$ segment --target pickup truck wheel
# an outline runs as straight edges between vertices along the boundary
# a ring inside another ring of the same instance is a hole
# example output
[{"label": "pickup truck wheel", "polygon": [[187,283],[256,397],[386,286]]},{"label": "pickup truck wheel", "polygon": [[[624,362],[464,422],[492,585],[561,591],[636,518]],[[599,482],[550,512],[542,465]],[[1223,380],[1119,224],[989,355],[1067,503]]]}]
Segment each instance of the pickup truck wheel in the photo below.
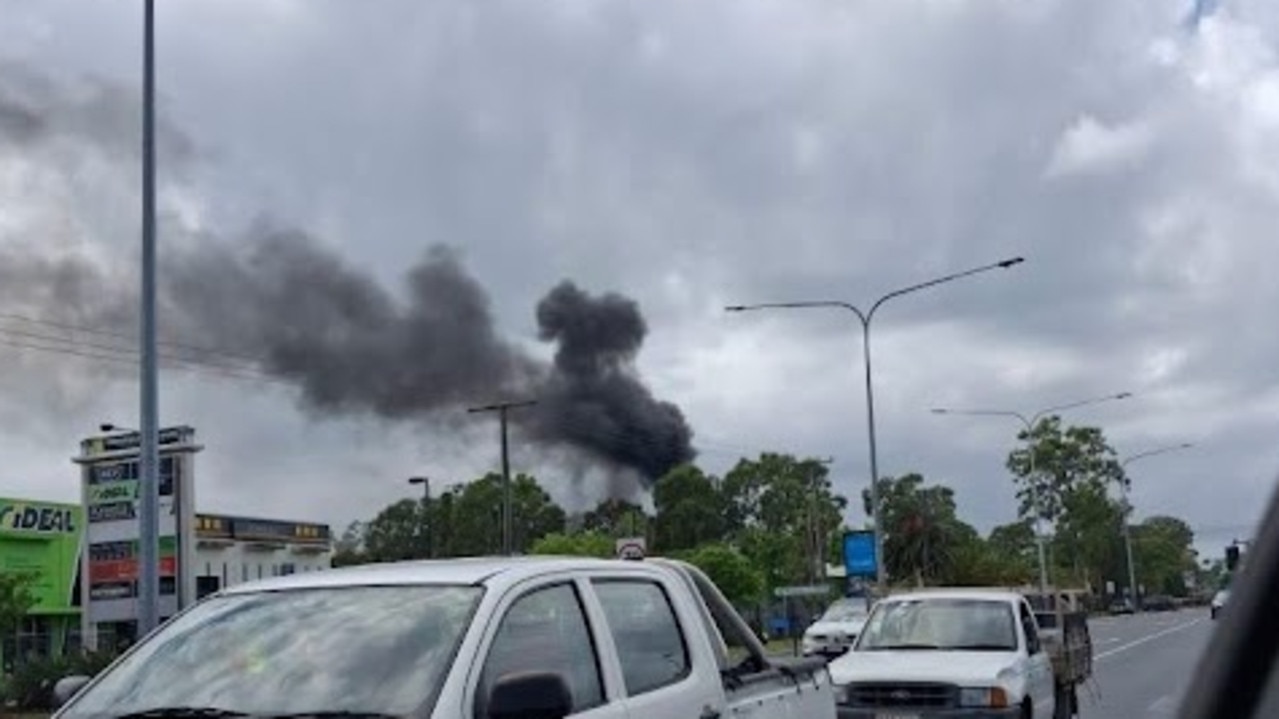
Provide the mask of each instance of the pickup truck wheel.
[{"label": "pickup truck wheel", "polygon": [[1023,702],[1021,714],[1021,719],[1033,719],[1033,706],[1028,698],[1027,700]]}]

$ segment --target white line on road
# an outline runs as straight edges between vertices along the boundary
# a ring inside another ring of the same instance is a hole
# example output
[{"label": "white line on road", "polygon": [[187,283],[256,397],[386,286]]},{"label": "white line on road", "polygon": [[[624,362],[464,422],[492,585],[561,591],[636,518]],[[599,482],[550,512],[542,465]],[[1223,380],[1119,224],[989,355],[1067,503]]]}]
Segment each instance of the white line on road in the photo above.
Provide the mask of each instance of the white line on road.
[{"label": "white line on road", "polygon": [[1204,618],[1199,618],[1162,630],[1125,644],[1095,655],[1094,661],[1103,659],[1123,652],[1159,638],[1182,630],[1198,624],[1202,622]]}]

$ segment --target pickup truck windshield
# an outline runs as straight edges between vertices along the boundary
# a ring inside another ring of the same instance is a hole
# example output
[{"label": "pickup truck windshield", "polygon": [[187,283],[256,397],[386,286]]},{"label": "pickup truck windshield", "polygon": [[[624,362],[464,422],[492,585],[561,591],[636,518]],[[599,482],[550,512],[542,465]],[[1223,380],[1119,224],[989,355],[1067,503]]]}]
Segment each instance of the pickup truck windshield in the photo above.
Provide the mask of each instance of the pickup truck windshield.
[{"label": "pickup truck windshield", "polygon": [[228,595],[209,599],[176,618],[68,706],[65,717],[111,717],[151,710],[193,708],[269,716],[287,714],[342,711],[402,716],[434,701],[482,593],[482,588],[419,585],[324,588]]},{"label": "pickup truck windshield", "polygon": [[1019,647],[1012,608],[1007,602],[975,599],[929,598],[931,599],[887,600],[880,603],[873,612],[856,647],[856,651],[894,650],[1014,651]]}]

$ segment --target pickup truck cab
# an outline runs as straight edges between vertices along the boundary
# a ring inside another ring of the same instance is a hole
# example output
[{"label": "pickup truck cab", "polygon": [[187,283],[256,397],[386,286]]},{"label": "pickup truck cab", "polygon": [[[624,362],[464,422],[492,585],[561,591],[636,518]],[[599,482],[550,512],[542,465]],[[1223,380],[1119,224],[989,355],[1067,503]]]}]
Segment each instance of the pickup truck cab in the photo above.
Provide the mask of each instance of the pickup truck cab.
[{"label": "pickup truck cab", "polygon": [[618,561],[558,558],[500,558],[371,565],[277,578],[233,587],[205,599],[171,619],[92,680],[65,678],[55,692],[68,700],[55,715],[60,719],[142,716],[261,717],[313,716],[530,719],[639,719],[743,717],[835,718],[833,687],[823,662],[769,660],[753,633],[704,574],[689,565],[664,560]]},{"label": "pickup truck cab", "polygon": [[1056,715],[1056,691],[1052,661],[1039,634],[1038,623],[1025,596],[1012,591],[949,589],[892,595],[877,602],[854,648],[829,665],[838,690],[839,717],[849,719],[952,719],[1050,719]]}]

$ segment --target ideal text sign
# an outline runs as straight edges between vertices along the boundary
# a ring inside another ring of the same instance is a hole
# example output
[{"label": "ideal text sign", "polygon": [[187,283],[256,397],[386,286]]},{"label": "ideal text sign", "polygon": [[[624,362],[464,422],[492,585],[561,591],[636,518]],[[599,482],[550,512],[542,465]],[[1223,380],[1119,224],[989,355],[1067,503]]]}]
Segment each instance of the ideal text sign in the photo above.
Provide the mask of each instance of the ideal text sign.
[{"label": "ideal text sign", "polygon": [[879,566],[876,548],[874,532],[869,530],[856,530],[845,533],[843,540],[843,550],[845,570],[848,577],[873,578],[877,576]]}]

